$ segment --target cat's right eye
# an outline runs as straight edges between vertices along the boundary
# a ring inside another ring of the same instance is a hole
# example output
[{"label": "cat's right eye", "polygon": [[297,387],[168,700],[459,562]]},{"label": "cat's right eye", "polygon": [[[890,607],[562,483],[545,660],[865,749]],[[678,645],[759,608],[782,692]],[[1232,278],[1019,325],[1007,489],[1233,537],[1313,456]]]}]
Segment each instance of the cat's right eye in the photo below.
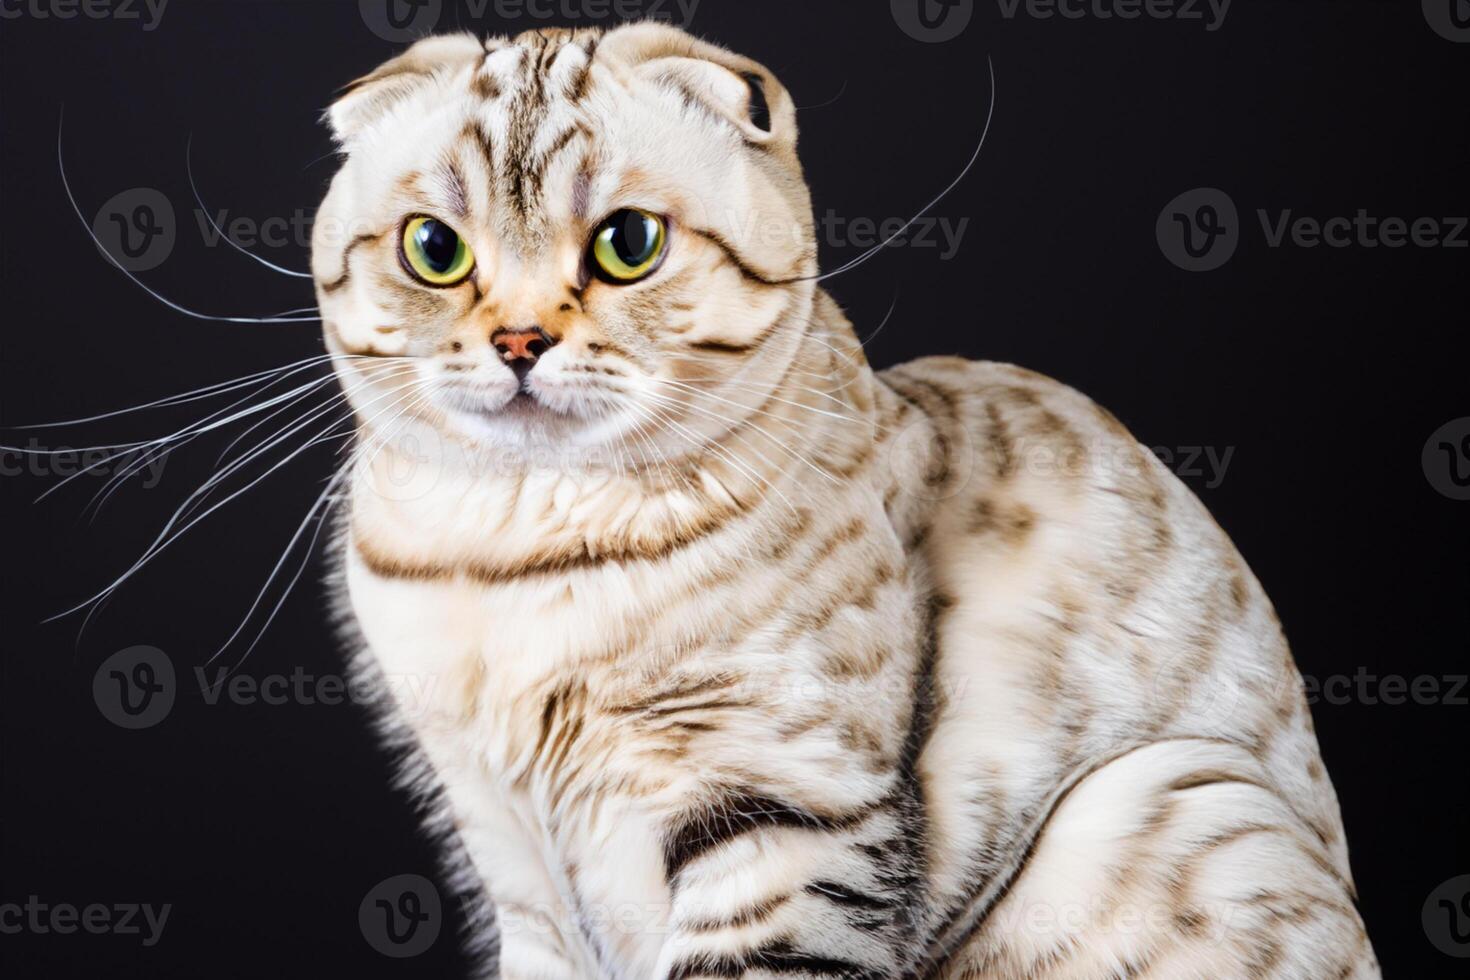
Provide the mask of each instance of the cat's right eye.
[{"label": "cat's right eye", "polygon": [[400,255],[403,266],[416,278],[429,285],[443,287],[456,285],[467,278],[475,266],[474,255],[460,235],[446,224],[430,217],[420,216],[410,219],[404,226]]}]

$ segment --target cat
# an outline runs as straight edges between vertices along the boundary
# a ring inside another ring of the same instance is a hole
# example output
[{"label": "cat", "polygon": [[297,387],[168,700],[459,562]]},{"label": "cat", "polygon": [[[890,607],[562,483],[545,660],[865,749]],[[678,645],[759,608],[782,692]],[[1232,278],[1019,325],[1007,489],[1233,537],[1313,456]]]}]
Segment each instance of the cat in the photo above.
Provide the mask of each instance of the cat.
[{"label": "cat", "polygon": [[486,975],[525,980],[728,977],[961,978],[1366,978],[1380,975],[1355,902],[1340,813],[1282,629],[1259,584],[1201,504],[1107,412],[1061,384],[1017,367],[940,356],[874,373],[847,318],[819,282],[811,201],[797,153],[796,111],[787,90],[761,65],[671,27],[642,23],[606,30],[541,30],[514,38],[428,37],[345,90],[326,113],[343,158],[315,224],[312,264],[327,346],[355,415],[360,452],[332,557],[335,595],[364,678],[419,677],[425,697],[400,701],[382,720],[450,853],[458,887],[487,896],[470,938]]}]

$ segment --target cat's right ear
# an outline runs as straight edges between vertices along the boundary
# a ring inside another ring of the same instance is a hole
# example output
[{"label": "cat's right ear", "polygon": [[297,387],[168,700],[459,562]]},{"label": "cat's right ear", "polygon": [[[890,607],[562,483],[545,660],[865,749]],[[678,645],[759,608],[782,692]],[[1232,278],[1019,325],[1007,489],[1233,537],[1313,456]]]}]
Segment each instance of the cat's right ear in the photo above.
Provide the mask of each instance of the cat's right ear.
[{"label": "cat's right ear", "polygon": [[414,93],[433,83],[435,79],[477,63],[485,54],[485,46],[470,33],[429,37],[416,43],[399,56],[385,63],[371,73],[345,86],[324,115],[339,145],[344,147]]}]

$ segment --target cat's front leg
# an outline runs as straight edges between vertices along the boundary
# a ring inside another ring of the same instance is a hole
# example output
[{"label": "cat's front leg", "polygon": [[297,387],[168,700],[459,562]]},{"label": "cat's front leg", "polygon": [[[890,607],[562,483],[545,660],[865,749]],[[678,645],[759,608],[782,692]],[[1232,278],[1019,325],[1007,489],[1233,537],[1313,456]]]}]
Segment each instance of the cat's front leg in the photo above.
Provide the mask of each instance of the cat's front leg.
[{"label": "cat's front leg", "polygon": [[499,944],[497,980],[580,980],[591,975],[586,965],[580,962],[575,951],[564,939],[561,922],[555,913],[538,903],[507,900],[493,900]]},{"label": "cat's front leg", "polygon": [[555,880],[541,856],[538,836],[499,788],[478,773],[457,742],[440,738],[431,730],[423,741],[427,756],[435,760],[459,842],[486,890],[486,899],[493,912],[496,954],[484,967],[485,975],[500,980],[579,980],[596,975],[568,922],[567,909]]},{"label": "cat's front leg", "polygon": [[825,815],[781,799],[732,791],[683,817],[670,834],[666,859],[673,900],[669,934],[656,975],[661,980],[690,980],[703,977],[876,978],[896,975],[903,964],[904,937],[915,934],[911,916],[916,888],[915,837],[904,814],[910,809],[897,792],[855,812]]},{"label": "cat's front leg", "polygon": [[501,933],[498,980],[582,980],[587,974],[568,959],[563,950],[544,935],[539,936],[528,932]]}]

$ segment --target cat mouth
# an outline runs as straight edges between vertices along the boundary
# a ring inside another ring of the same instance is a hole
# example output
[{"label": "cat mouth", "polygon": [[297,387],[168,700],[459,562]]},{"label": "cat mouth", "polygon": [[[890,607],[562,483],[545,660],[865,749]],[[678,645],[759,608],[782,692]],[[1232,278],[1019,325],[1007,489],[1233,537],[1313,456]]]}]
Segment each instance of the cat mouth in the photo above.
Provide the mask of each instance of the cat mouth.
[{"label": "cat mouth", "polygon": [[501,416],[512,415],[541,415],[545,414],[558,415],[563,414],[554,410],[541,399],[524,384],[523,384],[510,399],[492,413]]},{"label": "cat mouth", "polygon": [[456,385],[443,390],[442,397],[445,404],[456,413],[481,421],[547,421],[565,417],[566,413],[551,405],[531,388],[526,380],[512,391],[507,391],[507,386],[497,385],[489,389],[472,385]]}]

